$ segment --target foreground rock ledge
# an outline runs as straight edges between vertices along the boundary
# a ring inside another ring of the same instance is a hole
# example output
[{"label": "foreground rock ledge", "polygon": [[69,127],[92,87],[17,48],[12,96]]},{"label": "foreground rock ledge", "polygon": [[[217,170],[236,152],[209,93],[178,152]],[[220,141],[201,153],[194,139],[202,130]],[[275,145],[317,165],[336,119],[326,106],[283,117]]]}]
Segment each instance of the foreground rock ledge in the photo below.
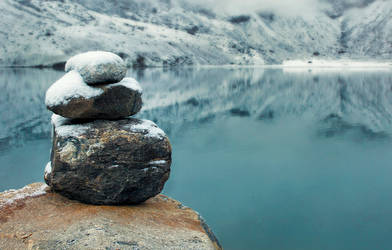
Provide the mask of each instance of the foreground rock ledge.
[{"label": "foreground rock ledge", "polygon": [[27,186],[22,189],[0,193],[0,249],[221,249],[220,245],[208,227],[198,213],[176,201],[163,195],[159,195],[140,205],[132,206],[101,206],[89,205],[70,200],[58,194],[51,192],[44,183],[36,183]]}]

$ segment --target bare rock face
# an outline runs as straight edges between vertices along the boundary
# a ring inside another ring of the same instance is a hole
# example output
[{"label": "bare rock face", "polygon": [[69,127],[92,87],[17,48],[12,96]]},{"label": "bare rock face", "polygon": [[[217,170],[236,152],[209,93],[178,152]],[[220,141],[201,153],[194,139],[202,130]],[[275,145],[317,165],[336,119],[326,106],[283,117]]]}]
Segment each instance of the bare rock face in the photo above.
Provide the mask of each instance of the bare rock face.
[{"label": "bare rock face", "polygon": [[88,119],[114,119],[133,115],[140,111],[142,104],[142,89],[137,81],[132,78],[124,78],[120,83],[90,86],[85,83],[79,73],[75,71],[71,71],[49,87],[46,93],[46,97],[45,102],[48,109],[57,114],[67,118]]},{"label": "bare rock face", "polygon": [[120,57],[115,54],[109,52],[99,51],[92,51],[80,54],[79,54],[69,59],[66,63],[65,67],[65,71],[68,72],[74,70],[79,72],[85,82],[90,85],[95,85],[111,83],[115,83],[121,81],[125,77],[127,70],[125,62]]},{"label": "bare rock face", "polygon": [[85,204],[70,200],[53,192],[43,183],[34,183],[19,190],[7,191],[0,194],[0,249],[96,249],[100,250],[111,249],[221,249],[217,239],[198,213],[176,201],[163,195],[159,195],[138,206],[98,206]]},{"label": "bare rock face", "polygon": [[52,118],[53,128],[53,142],[50,165],[46,167],[45,180],[52,189],[69,198],[92,204],[129,204],[142,202],[160,193],[169,176],[171,161],[171,146],[165,133],[151,121],[128,118],[114,121],[106,120],[97,120],[84,123],[75,123],[71,120],[54,114]]}]

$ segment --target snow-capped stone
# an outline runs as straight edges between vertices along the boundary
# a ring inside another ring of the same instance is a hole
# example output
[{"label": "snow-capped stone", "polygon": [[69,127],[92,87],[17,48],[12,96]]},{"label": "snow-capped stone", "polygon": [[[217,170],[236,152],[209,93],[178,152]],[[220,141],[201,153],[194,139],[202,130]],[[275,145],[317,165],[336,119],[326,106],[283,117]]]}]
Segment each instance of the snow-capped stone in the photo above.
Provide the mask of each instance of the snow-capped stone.
[{"label": "snow-capped stone", "polygon": [[131,118],[127,118],[119,120],[98,120],[80,124],[74,120],[62,118],[54,114],[52,118],[53,130],[53,145],[51,159],[51,171],[46,171],[45,180],[52,189],[72,199],[94,204],[117,204],[140,203],[160,193],[166,181],[169,177],[171,161],[171,147],[168,139],[164,132],[154,123],[150,121]]},{"label": "snow-capped stone", "polygon": [[112,119],[130,116],[136,114],[142,108],[142,90],[138,82],[132,78],[125,78],[118,83],[106,85],[90,86],[85,83],[79,73],[75,71],[71,71],[57,81],[47,90],[45,102],[48,109],[55,113],[68,118],[73,118],[86,119],[93,118]]},{"label": "snow-capped stone", "polygon": [[122,58],[115,54],[109,52],[99,51],[91,51],[85,53],[79,54],[69,59],[66,63],[65,67],[65,71],[68,72],[74,70],[79,72],[85,82],[90,85],[95,85],[113,83],[121,81],[126,75],[127,70],[126,65]]}]

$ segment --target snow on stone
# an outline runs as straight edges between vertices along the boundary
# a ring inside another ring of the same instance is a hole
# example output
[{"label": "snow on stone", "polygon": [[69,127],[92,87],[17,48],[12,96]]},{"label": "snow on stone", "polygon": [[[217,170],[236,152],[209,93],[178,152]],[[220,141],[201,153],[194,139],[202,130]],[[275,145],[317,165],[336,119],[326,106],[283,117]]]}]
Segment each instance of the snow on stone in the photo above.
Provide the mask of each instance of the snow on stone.
[{"label": "snow on stone", "polygon": [[143,168],[142,171],[146,172],[150,170],[152,170],[154,172],[158,171],[158,168],[154,166],[154,167]]},{"label": "snow on stone", "polygon": [[66,137],[75,137],[79,136],[84,133],[89,129],[87,125],[79,124],[71,124],[69,119],[63,117],[55,114],[53,114],[51,120],[56,132],[59,136]]},{"label": "snow on stone", "polygon": [[80,75],[77,71],[71,71],[66,74],[52,85],[49,88],[46,93],[45,105],[50,106],[56,106],[62,104],[67,104],[71,99],[81,97],[87,98],[91,98],[99,95],[103,93],[102,89],[90,86],[86,84]]},{"label": "snow on stone", "polygon": [[110,52],[100,51],[89,51],[91,52],[82,53],[74,56],[70,58],[67,62],[65,66],[65,71],[67,72],[73,70],[78,70],[86,66],[92,66],[97,65],[114,63],[117,64],[124,64],[124,62],[121,57],[115,54]]},{"label": "snow on stone", "polygon": [[161,165],[166,164],[167,161],[165,160],[158,160],[154,161],[150,161],[149,164],[150,165]]},{"label": "snow on stone", "polygon": [[[46,193],[45,189],[49,186],[43,183],[40,183],[38,188],[34,188],[30,185],[18,190],[12,189],[6,191],[2,193],[1,192],[2,199],[0,199],[0,208],[5,205],[9,205],[19,200],[24,199],[30,197],[34,197],[42,195]],[[31,185],[36,185],[37,184],[33,184]]]},{"label": "snow on stone", "polygon": [[51,161],[49,161],[46,166],[45,169],[44,174],[45,176],[50,174],[52,172]]},{"label": "snow on stone", "polygon": [[130,89],[134,90],[140,93],[142,93],[142,88],[138,82],[133,78],[129,77],[128,77],[126,78],[125,78],[121,81],[117,83],[108,85],[105,87],[109,88],[117,86],[123,86]]},{"label": "snow on stone", "polygon": [[165,135],[164,131],[159,128],[155,123],[149,120],[146,120],[142,119],[138,121],[142,122],[137,124],[130,124],[125,126],[130,129],[131,132],[138,133],[145,133],[145,136],[150,137],[152,137],[161,139],[166,136]]}]

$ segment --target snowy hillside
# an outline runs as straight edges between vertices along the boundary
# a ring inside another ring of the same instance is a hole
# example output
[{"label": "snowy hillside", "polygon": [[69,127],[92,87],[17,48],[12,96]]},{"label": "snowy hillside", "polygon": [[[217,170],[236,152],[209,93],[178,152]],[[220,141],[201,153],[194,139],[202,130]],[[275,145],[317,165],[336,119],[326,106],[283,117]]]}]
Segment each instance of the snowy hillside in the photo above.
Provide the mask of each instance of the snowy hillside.
[{"label": "snowy hillside", "polygon": [[[59,0],[55,1],[37,0],[1,0],[0,5],[0,65],[5,66],[15,65],[22,66],[52,65],[63,62],[72,55],[89,50],[106,50],[120,54],[127,62],[128,66],[214,65],[231,64],[279,64],[288,59],[302,59],[306,60],[316,57],[327,59],[333,59],[342,57],[353,58],[371,58],[389,59],[391,55],[391,2],[379,0],[372,4],[364,4],[361,8],[345,11],[340,17],[334,16],[329,11],[317,11],[309,15],[289,14],[272,9],[262,9],[236,15],[218,10],[201,1],[171,0],[144,1],[132,0],[107,1],[103,0]],[[366,36],[371,31],[374,36]]]},{"label": "snowy hillside", "polygon": [[391,58],[392,52],[392,1],[383,0],[385,1],[377,1],[373,3],[366,8],[350,10],[343,18],[344,36],[344,40],[343,42],[349,54],[365,57],[374,57]]}]

